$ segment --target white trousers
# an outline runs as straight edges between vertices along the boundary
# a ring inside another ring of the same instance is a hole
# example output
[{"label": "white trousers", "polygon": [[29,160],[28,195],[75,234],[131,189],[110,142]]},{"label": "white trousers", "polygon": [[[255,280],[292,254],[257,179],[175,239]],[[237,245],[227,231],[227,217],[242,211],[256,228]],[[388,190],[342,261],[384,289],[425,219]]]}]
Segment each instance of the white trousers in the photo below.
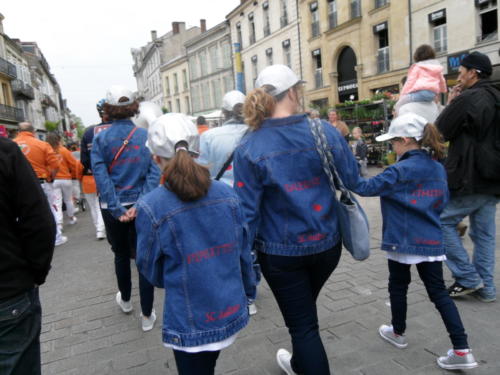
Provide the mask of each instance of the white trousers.
[{"label": "white trousers", "polygon": [[[41,184],[41,186],[47,198],[52,213],[54,217],[54,219],[57,223],[57,215],[55,203],[55,198],[52,183],[45,182]],[[60,227],[57,224],[56,239],[56,243],[60,242],[62,236]]]},{"label": "white trousers", "polygon": [[84,194],[85,200],[87,201],[87,205],[90,210],[91,215],[94,225],[96,229],[96,233],[97,235],[105,233],[105,228],[100,208],[99,201],[96,192],[91,194]]},{"label": "white trousers", "polygon": [[73,187],[72,180],[66,179],[56,179],[53,183],[54,192],[56,209],[57,209],[56,215],[56,222],[58,226],[62,229],[63,223],[63,214],[62,207],[63,199],[66,206],[66,212],[69,218],[74,217],[73,191]]}]

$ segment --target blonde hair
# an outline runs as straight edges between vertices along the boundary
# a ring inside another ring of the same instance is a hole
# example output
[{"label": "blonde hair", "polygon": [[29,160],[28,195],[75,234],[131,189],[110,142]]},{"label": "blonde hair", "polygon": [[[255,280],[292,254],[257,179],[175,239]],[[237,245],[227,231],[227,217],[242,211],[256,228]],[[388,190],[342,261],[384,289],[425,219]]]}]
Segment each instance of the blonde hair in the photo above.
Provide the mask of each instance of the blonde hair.
[{"label": "blonde hair", "polygon": [[426,147],[430,149],[433,154],[438,160],[444,158],[445,154],[445,144],[442,135],[434,124],[429,123],[424,127],[423,138],[417,143],[422,147]]}]

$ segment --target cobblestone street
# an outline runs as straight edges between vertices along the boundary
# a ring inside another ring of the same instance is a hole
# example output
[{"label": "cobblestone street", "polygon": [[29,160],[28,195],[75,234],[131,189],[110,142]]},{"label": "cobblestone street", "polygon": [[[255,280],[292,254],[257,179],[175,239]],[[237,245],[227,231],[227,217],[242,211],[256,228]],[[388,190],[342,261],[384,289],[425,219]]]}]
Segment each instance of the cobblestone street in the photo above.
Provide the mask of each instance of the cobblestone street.
[{"label": "cobblestone street", "polygon": [[[106,241],[96,241],[88,212],[79,214],[76,226],[66,226],[65,234],[69,237],[68,243],[56,249],[51,271],[46,284],[41,287],[41,298],[43,310],[42,345],[43,374],[104,374],[177,374],[172,352],[161,345],[161,317],[152,331],[145,333],[140,329],[139,313],[140,309],[137,287],[137,274],[134,269],[133,312],[129,315],[122,314],[115,302],[116,286],[112,254]],[[370,217],[373,249],[371,257],[366,262],[355,262],[345,251],[340,264],[322,291],[318,303],[321,333],[330,362],[332,373],[366,375],[403,374],[419,375],[446,374],[436,365],[436,356],[445,354],[450,347],[450,342],[438,313],[430,302],[416,272],[412,274],[414,282],[410,285],[407,335],[410,346],[402,351],[382,341],[377,332],[379,325],[390,322],[387,286],[388,275],[385,255],[378,249],[381,235],[381,222],[378,197],[361,200]],[[270,290],[264,280],[259,287],[258,313],[232,346],[222,352],[215,373],[241,375],[282,374],[275,360],[275,353],[279,347],[291,348],[290,338]],[[469,296],[456,301],[480,367],[469,372],[478,375],[500,375],[500,302],[485,304]],[[155,304],[157,315],[162,316],[163,290],[157,290]],[[497,266],[496,278],[499,288],[500,272]],[[448,285],[451,278],[445,266]],[[467,247],[471,248],[470,239],[466,237]],[[497,225],[500,218],[497,213]],[[497,232],[497,244],[500,239]]]}]

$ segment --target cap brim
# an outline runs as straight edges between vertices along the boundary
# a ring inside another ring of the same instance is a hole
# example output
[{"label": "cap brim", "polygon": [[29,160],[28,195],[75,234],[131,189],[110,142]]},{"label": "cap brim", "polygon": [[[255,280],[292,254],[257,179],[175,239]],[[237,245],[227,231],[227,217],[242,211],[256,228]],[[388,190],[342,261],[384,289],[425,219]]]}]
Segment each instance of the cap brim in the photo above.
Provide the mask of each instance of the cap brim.
[{"label": "cap brim", "polygon": [[397,136],[388,133],[381,135],[377,137],[376,136],[376,141],[379,142],[381,142],[389,140],[394,138]]}]

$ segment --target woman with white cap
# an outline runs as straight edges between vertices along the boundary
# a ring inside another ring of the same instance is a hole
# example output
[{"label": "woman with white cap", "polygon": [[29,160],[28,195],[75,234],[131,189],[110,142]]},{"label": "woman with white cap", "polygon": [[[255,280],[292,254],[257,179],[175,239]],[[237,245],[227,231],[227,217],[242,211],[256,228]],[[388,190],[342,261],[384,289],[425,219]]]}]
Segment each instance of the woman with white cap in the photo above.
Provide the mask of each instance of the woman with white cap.
[{"label": "woman with white cap", "polygon": [[217,359],[221,351],[235,341],[238,332],[248,324],[247,297],[255,295],[255,284],[247,232],[238,198],[233,189],[226,184],[211,180],[208,169],[194,161],[199,152],[199,137],[197,127],[183,114],[173,113],[161,116],[149,128],[147,144],[166,178],[167,182],[142,198],[138,204],[136,225],[138,236],[137,264],[140,271],[152,284],[165,289],[163,332],[164,346],[173,349],[178,371],[181,375],[213,375]]},{"label": "woman with white cap", "polygon": [[[293,355],[284,349],[277,350],[278,365],[288,374],[298,373],[319,375],[330,374],[328,360],[319,333],[316,300],[323,285],[337,266],[341,252],[341,242],[338,219],[332,204],[332,193],[318,153],[306,114],[299,114],[302,81],[285,65],[274,65],[266,68],[260,73],[256,81],[256,89],[248,94],[244,106],[245,120],[253,131],[243,140],[236,150],[234,160],[235,188],[242,202],[246,220],[249,226],[250,238],[255,243],[262,272],[276,299],[292,338]],[[336,166],[344,183],[348,188],[354,185],[358,177],[357,163],[345,141],[338,131],[326,122],[321,122],[333,152]]]},{"label": "woman with white cap", "polygon": [[[124,313],[130,313],[133,308],[131,301],[131,272],[130,259],[135,257],[136,243],[136,234],[134,222],[136,214],[136,203],[139,198],[158,186],[160,176],[159,169],[153,161],[146,145],[147,133],[146,129],[136,127],[130,119],[138,113],[139,104],[134,98],[131,91],[121,86],[112,86],[107,93],[104,106],[104,110],[112,122],[110,127],[96,134],[94,138],[91,153],[91,164],[99,194],[99,198],[108,241],[114,254],[115,269],[119,291],[116,295],[116,302]],[[153,307],[154,288],[143,276],[139,274],[139,290],[142,314],[142,329],[147,332],[153,328],[156,317]]]}]

